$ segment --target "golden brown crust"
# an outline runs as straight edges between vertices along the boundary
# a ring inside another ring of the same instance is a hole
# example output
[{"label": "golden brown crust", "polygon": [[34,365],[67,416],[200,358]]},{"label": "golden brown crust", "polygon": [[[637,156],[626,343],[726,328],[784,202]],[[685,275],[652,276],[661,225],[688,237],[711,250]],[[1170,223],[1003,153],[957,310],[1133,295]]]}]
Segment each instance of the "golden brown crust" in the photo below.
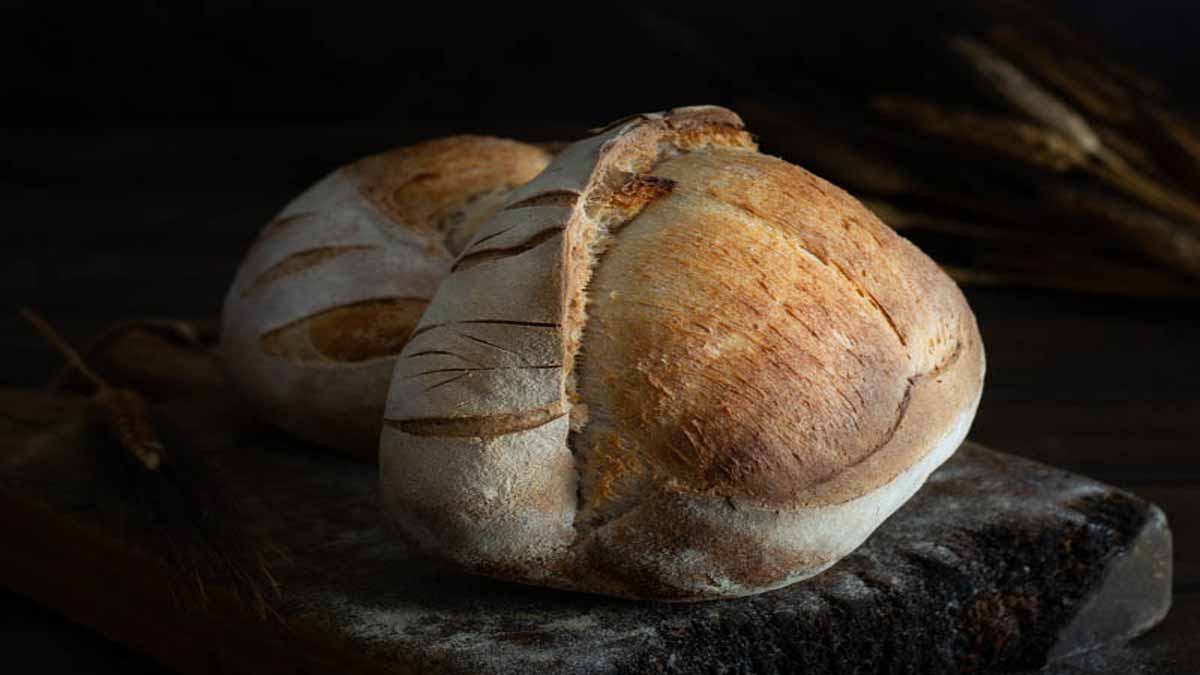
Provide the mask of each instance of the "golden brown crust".
[{"label": "golden brown crust", "polygon": [[264,353],[299,363],[354,363],[396,355],[402,349],[429,301],[419,298],[392,298],[379,300],[369,300],[335,308],[302,319],[264,334],[261,339]]},{"label": "golden brown crust", "polygon": [[498,192],[504,193],[529,181],[543,169],[551,156],[547,151],[533,145],[493,137],[462,135],[431,140],[362,159],[344,169],[356,179],[361,193],[394,223],[448,244],[449,251],[456,254],[473,235],[480,223],[478,219],[462,222],[464,208],[473,200],[486,199]]},{"label": "golden brown crust", "polygon": [[588,288],[600,258],[607,249],[614,234],[651,203],[669,194],[676,187],[670,178],[649,175],[656,165],[678,154],[713,148],[728,148],[755,151],[757,146],[736,115],[724,109],[705,106],[672,110],[665,114],[659,123],[636,123],[611,142],[602,146],[599,158],[591,172],[580,204],[568,225],[564,242],[563,307],[564,369],[567,375],[565,396],[577,398],[575,362],[587,317]]},{"label": "golden brown crust", "polygon": [[[794,165],[751,151],[716,149],[684,155],[655,167],[654,175],[674,182],[674,190],[621,230],[604,256],[589,291],[591,301],[580,376],[582,398],[594,423],[579,437],[576,449],[585,459],[585,503],[594,510],[639,493],[647,480],[679,482],[691,491],[753,498],[768,506],[814,505],[851,499],[889,480],[928,449],[929,443],[891,443],[911,402],[913,385],[939,386],[924,377],[974,340],[969,311],[951,281],[849,195]],[[947,409],[956,410],[971,400],[972,386],[942,387]],[[846,471],[878,453],[869,473]]]}]

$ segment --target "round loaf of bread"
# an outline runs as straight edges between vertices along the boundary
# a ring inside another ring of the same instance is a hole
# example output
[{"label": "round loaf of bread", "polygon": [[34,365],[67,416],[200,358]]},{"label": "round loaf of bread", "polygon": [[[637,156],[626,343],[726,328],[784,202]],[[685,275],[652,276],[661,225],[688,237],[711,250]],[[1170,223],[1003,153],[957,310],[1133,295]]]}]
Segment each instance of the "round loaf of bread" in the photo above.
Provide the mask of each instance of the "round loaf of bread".
[{"label": "round loaf of bread", "polygon": [[372,461],[377,455],[381,419],[396,357],[457,254],[514,189],[533,178],[546,166],[552,155],[532,145],[492,137],[458,136],[429,141],[364,159],[333,172],[294,200],[263,230],[246,257],[225,300],[222,321],[222,360],[231,380],[265,420],[298,437]]},{"label": "round loaf of bread", "polygon": [[983,389],[984,353],[973,315],[957,287],[934,263],[845,192],[796,166],[761,153],[735,113],[717,107],[692,107],[630,118],[565,149],[540,176],[512,193],[459,256],[396,362],[381,439],[380,468],[385,508],[402,532],[427,552],[471,572],[522,582],[635,598],[682,601],[737,596],[773,589],[816,574],[849,553],[915,492],[964,439]]}]

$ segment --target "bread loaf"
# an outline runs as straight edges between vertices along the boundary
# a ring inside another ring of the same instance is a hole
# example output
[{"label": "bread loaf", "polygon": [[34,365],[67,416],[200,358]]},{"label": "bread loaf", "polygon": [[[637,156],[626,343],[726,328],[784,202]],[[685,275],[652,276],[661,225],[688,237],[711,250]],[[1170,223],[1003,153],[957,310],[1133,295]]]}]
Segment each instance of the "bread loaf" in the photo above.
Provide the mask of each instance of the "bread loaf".
[{"label": "bread loaf", "polygon": [[691,107],[627,119],[565,149],[538,177],[510,194],[458,257],[395,363],[380,446],[380,477],[386,511],[402,532],[427,552],[471,572],[528,583],[635,598],[690,600],[746,595],[782,586],[818,573],[854,549],[951,455],[967,433],[983,387],[984,353],[973,315],[956,286],[936,265],[842,190],[796,166],[761,153],[735,113],[716,107]]},{"label": "bread loaf", "polygon": [[460,136],[430,141],[367,158],[333,172],[294,200],[264,229],[246,257],[225,300],[222,325],[222,359],[231,380],[267,421],[298,437],[373,461],[377,452],[381,418],[395,359],[458,252],[515,188],[539,174],[551,157],[538,147],[499,138]]}]

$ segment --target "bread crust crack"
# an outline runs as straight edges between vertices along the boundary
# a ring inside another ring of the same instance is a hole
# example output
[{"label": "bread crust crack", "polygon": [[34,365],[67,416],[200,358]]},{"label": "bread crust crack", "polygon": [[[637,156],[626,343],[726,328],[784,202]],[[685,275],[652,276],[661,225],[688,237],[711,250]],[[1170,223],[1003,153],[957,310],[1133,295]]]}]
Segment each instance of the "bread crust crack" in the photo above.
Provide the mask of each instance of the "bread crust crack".
[{"label": "bread crust crack", "polygon": [[385,419],[385,425],[415,436],[466,437],[479,438],[509,434],[536,428],[544,425],[567,414],[561,407],[556,405],[540,409],[507,415],[465,418],[431,418],[408,420]]}]

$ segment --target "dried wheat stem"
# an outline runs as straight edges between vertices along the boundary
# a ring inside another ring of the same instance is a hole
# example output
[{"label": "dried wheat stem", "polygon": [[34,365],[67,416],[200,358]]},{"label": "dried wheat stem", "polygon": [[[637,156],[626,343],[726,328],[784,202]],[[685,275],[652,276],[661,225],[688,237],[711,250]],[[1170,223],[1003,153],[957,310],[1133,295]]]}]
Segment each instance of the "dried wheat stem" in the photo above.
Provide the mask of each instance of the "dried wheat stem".
[{"label": "dried wheat stem", "polygon": [[95,385],[96,389],[93,399],[103,412],[105,421],[121,445],[128,451],[149,471],[156,471],[161,465],[164,447],[151,426],[149,410],[144,399],[136,391],[115,388],[86,364],[80,354],[42,317],[30,308],[24,307],[19,310],[20,316],[30,323],[66,360]]},{"label": "dried wheat stem", "polygon": [[107,387],[99,389],[95,399],[104,412],[111,430],[125,448],[149,471],[157,471],[161,465],[164,448],[149,422],[150,414],[144,399],[134,391],[126,389],[116,389]]},{"label": "dried wheat stem", "polygon": [[23,307],[18,310],[19,315],[32,325],[46,341],[52,345],[72,366],[76,368],[99,389],[109,387],[108,383],[88,366],[80,355],[47,321],[31,308]]},{"label": "dried wheat stem", "polygon": [[1101,141],[1084,118],[1078,114],[1059,98],[1036,83],[1016,67],[983,44],[960,34],[950,40],[950,46],[994,92],[1015,107],[1039,122],[1071,139],[1089,154],[1097,153],[1102,147]]},{"label": "dried wheat stem", "polygon": [[1038,166],[1056,172],[1063,172],[1082,165],[1088,156],[1081,146],[1058,132],[1019,120],[966,110],[949,109],[934,103],[898,96],[881,96],[872,99],[872,107],[885,117],[904,122],[926,133],[967,145],[980,147],[999,155]]},{"label": "dried wheat stem", "polygon": [[1167,214],[1175,216],[1191,223],[1200,223],[1200,204],[1164,186],[1139,172],[1121,157],[1105,148],[1096,157],[1096,161],[1087,163],[1084,167],[1098,178],[1129,195],[1142,200],[1149,205]]},{"label": "dried wheat stem", "polygon": [[1008,57],[1022,63],[1048,83],[1074,100],[1077,106],[1093,116],[1111,123],[1127,123],[1134,117],[1134,109],[1128,92],[1112,81],[1097,68],[1089,64],[1077,54],[1058,52],[1039,42],[1025,31],[1007,25],[994,28],[989,33],[992,42],[1006,53]]}]

